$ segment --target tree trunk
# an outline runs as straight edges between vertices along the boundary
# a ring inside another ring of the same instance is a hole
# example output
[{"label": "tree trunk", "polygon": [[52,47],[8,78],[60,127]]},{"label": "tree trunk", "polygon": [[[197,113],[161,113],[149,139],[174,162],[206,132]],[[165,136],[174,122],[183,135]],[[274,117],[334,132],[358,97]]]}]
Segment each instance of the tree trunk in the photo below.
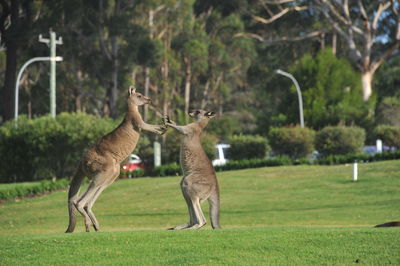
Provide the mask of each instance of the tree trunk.
[{"label": "tree trunk", "polygon": [[5,121],[13,119],[14,113],[15,89],[16,80],[17,62],[17,43],[12,40],[7,41],[6,60],[6,65],[5,78],[3,92],[3,109],[2,111],[3,121]]},{"label": "tree trunk", "polygon": [[191,74],[192,76],[191,69],[190,60],[187,58],[185,59],[186,63],[186,68],[185,87],[184,97],[185,101],[185,111],[186,123],[190,122],[189,121],[188,115],[189,109],[190,99],[191,81]]},{"label": "tree trunk", "polygon": [[11,120],[13,118],[14,114],[15,88],[16,79],[17,63],[17,59],[18,41],[16,40],[18,35],[16,32],[16,26],[18,19],[18,13],[19,1],[15,0],[11,1],[10,10],[11,20],[11,24],[10,28],[1,33],[5,35],[1,37],[5,39],[6,53],[6,65],[4,85],[3,90],[2,113],[3,121]]},{"label": "tree trunk", "polygon": [[[145,74],[144,91],[144,96],[149,97],[150,78],[150,69],[149,67],[145,67]],[[143,120],[146,121],[147,121],[148,111],[148,105],[144,105],[143,116]]]},{"label": "tree trunk", "polygon": [[363,94],[363,99],[364,101],[368,101],[372,94],[372,85],[373,73],[370,71],[365,71],[361,73],[362,88]]}]

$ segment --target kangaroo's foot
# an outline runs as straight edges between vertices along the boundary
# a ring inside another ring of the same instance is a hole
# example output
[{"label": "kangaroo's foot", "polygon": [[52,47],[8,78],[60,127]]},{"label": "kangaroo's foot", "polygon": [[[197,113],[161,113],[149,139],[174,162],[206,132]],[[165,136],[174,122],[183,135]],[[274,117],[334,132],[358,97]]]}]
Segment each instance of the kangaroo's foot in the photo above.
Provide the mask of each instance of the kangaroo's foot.
[{"label": "kangaroo's foot", "polygon": [[191,226],[188,224],[181,224],[183,225],[179,225],[168,229],[169,230],[180,230],[189,228]]},{"label": "kangaroo's foot", "polygon": [[202,223],[198,224],[195,224],[187,228],[187,229],[191,229],[196,230],[194,229],[199,229],[206,225],[206,223]]}]

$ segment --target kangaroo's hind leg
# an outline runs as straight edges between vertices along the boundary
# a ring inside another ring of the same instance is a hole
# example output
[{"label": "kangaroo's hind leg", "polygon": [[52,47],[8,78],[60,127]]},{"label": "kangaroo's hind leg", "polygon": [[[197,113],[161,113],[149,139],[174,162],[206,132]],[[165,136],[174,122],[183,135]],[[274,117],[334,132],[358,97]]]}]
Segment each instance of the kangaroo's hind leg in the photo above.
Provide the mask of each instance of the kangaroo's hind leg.
[{"label": "kangaroo's hind leg", "polygon": [[88,200],[88,199],[92,197],[98,189],[99,187],[93,181],[90,183],[88,188],[83,195],[79,198],[75,204],[76,209],[81,213],[84,218],[86,231],[87,232],[91,231],[89,229],[92,223],[90,218],[85,209],[84,210],[85,204]]},{"label": "kangaroo's hind leg", "polygon": [[186,182],[185,183],[184,178],[181,182],[181,190],[186,203],[188,208],[189,216],[189,222],[186,224],[179,225],[169,229],[173,230],[179,230],[188,228],[194,224],[196,219],[192,202],[189,195],[187,188],[188,190]]},{"label": "kangaroo's hind leg", "polygon": [[103,191],[106,188],[114,182],[117,177],[118,179],[119,173],[119,164],[116,164],[116,165],[104,174],[105,178],[99,177],[98,178],[98,179],[100,183],[98,188],[91,198],[89,198],[87,202],[85,204],[84,208],[90,219],[92,223],[95,230],[95,231],[99,231],[99,224],[92,210],[92,208],[95,202],[100,195]]},{"label": "kangaroo's hind leg", "polygon": [[200,203],[200,199],[197,197],[195,197],[190,200],[192,200],[195,216],[195,223],[190,226],[189,229],[198,229],[202,227],[206,224],[206,220],[202,211]]}]

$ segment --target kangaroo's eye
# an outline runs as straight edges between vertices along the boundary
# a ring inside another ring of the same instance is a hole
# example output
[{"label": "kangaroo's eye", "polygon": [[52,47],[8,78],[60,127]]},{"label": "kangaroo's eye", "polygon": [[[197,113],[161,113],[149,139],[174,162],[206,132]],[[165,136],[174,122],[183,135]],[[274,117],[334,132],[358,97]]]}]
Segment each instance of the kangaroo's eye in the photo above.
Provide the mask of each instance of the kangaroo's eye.
[{"label": "kangaroo's eye", "polygon": [[141,98],[143,96],[139,95],[138,94],[138,98]]}]

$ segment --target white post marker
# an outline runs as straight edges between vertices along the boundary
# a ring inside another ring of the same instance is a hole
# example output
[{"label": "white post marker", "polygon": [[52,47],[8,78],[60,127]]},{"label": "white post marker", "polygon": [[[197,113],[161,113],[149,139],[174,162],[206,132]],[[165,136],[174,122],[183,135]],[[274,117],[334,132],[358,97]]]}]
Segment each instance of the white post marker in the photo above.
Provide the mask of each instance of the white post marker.
[{"label": "white post marker", "polygon": [[353,180],[354,182],[357,181],[358,177],[358,164],[356,160],[353,165]]},{"label": "white post marker", "polygon": [[382,140],[378,139],[376,141],[376,147],[377,153],[382,153],[382,149],[383,145]]},{"label": "white post marker", "polygon": [[153,144],[154,152],[154,167],[160,166],[161,164],[161,144],[159,142],[155,141]]}]

